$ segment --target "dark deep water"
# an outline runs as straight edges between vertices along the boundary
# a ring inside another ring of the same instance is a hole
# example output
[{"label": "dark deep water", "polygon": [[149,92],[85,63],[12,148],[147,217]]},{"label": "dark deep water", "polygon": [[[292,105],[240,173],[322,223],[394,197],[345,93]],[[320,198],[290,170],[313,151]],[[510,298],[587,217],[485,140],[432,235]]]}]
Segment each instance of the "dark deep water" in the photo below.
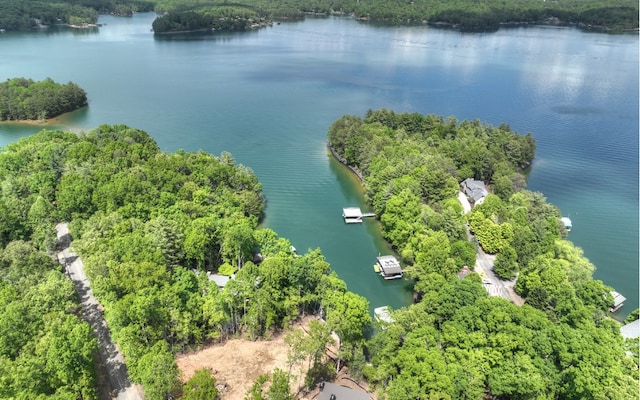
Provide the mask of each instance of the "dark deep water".
[{"label": "dark deep water", "polygon": [[[131,18],[102,17],[103,28],[87,31],[66,30],[0,35],[0,80],[16,77],[76,82],[89,93],[90,107],[63,117],[56,126],[84,131],[102,124],[125,124],[148,131],[166,151],[201,149],[216,154],[229,150],[238,162],[251,167],[263,184],[268,203],[266,225],[290,240],[299,252],[319,247],[350,289],[369,298],[372,308],[387,304],[397,308],[411,301],[406,282],[383,282],[371,269],[377,255],[388,250],[373,222],[345,226],[340,216],[342,207],[364,204],[357,180],[329,157],[325,147],[327,128],[343,114],[363,115],[370,107],[483,120],[495,125],[504,122],[520,133],[532,132],[538,143],[537,157],[529,174],[529,189],[541,192],[574,221],[570,238],[598,268],[594,275],[629,298],[619,315],[623,317],[638,305],[638,174],[639,68],[638,35],[588,34],[572,28],[534,27],[503,29],[494,33],[466,33],[423,27],[376,27],[345,18],[314,18],[247,33],[179,36],[155,38],[150,29],[154,14],[140,14]],[[0,146],[37,131],[40,127],[0,124]]]}]

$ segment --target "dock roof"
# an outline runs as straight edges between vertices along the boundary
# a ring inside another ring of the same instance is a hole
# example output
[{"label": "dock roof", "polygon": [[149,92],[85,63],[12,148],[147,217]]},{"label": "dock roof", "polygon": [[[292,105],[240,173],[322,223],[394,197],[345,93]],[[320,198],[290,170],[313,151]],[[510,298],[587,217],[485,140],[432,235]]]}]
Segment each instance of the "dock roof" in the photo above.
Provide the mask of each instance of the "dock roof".
[{"label": "dock roof", "polygon": [[347,208],[343,208],[343,217],[346,218],[360,218],[362,217],[362,213],[359,207],[348,207]]},{"label": "dock roof", "polygon": [[387,306],[381,306],[383,307],[378,307],[374,309],[374,317],[379,321],[386,323],[390,323],[394,322],[393,318],[391,316],[391,309]]},{"label": "dock roof", "polygon": [[381,269],[384,274],[389,275],[401,274],[402,270],[399,262],[394,256],[389,255],[385,256],[381,256],[377,257],[378,264],[379,264]]},{"label": "dock roof", "polygon": [[613,297],[614,303],[614,307],[616,307],[623,303],[626,299],[625,297],[616,291],[612,291],[610,292]]}]

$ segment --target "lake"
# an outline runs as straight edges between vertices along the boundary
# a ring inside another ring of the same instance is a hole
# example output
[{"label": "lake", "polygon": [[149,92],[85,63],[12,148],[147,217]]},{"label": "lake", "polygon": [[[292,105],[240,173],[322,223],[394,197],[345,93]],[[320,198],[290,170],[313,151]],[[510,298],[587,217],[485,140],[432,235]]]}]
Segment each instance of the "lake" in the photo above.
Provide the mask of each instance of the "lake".
[{"label": "lake", "polygon": [[[76,83],[88,92],[89,107],[62,117],[53,127],[85,131],[103,124],[125,124],[148,131],[165,151],[200,149],[215,154],[230,151],[238,163],[251,167],[263,184],[267,202],[265,225],[290,240],[300,253],[318,246],[351,290],[368,298],[372,308],[387,304],[397,308],[411,302],[409,283],[384,281],[372,271],[376,256],[390,252],[374,221],[345,225],[340,217],[343,206],[365,206],[362,191],[356,178],[326,154],[326,133],[331,123],[344,114],[364,115],[367,110],[381,108],[482,120],[495,125],[505,122],[520,133],[531,132],[539,145],[529,176],[529,189],[541,192],[574,221],[570,238],[598,268],[594,275],[629,298],[617,317],[623,317],[638,306],[638,171],[639,69],[638,34],[610,35],[552,26],[508,28],[492,33],[465,33],[423,26],[387,27],[358,22],[346,17],[311,18],[298,22],[288,22],[253,32],[226,34],[189,34],[155,37],[150,29],[155,14],[139,14],[129,18],[101,16],[102,27],[89,30],[54,29],[42,32],[0,34],[0,80],[21,77]],[[32,126],[0,124],[0,147],[42,128]]]}]

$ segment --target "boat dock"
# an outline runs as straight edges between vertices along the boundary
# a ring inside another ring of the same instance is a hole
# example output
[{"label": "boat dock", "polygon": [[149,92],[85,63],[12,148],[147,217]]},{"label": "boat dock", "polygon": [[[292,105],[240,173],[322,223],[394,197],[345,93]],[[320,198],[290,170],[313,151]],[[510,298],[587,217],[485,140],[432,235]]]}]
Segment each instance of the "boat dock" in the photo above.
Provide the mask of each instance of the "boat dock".
[{"label": "boat dock", "polygon": [[563,217],[559,219],[565,227],[568,233],[569,232],[570,232],[572,228],[572,222],[570,218],[568,217]]},{"label": "boat dock", "polygon": [[624,296],[616,291],[612,291],[610,292],[613,298],[614,302],[613,306],[611,307],[610,308],[610,312],[614,313],[615,312],[622,308],[626,299]]},{"label": "boat dock", "polygon": [[391,309],[387,306],[381,306],[383,307],[378,307],[374,309],[374,318],[376,321],[388,324],[395,322],[393,318],[391,316]]},{"label": "boat dock", "polygon": [[345,223],[362,223],[363,218],[370,217],[375,217],[375,213],[363,213],[360,208],[356,207],[349,207],[347,208],[343,208],[343,212],[342,215]]},{"label": "boat dock", "polygon": [[400,263],[395,257],[390,255],[377,257],[377,262],[378,270],[381,276],[386,280],[402,279],[403,273]]}]

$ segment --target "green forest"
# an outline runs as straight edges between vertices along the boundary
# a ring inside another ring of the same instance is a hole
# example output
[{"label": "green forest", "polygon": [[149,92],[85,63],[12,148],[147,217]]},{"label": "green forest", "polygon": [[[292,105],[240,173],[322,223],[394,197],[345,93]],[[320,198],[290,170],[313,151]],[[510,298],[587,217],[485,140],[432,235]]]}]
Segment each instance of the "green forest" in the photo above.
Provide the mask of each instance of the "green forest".
[{"label": "green forest", "polygon": [[303,18],[307,14],[333,14],[350,15],[361,20],[406,24],[425,23],[452,27],[463,30],[496,30],[503,24],[544,23],[577,24],[583,28],[615,31],[638,30],[638,2],[631,0],[572,0],[554,1],[522,0],[518,1],[488,0],[481,1],[469,0],[416,0],[412,1],[378,0],[365,1],[351,0],[242,0],[231,2],[214,0],[20,0],[4,0],[0,5],[0,28],[9,31],[32,29],[44,25],[96,23],[99,12],[127,16],[135,12],[154,11],[161,15],[154,24],[153,28],[156,33],[190,30],[231,30],[244,29],[262,20]]},{"label": "green forest", "polygon": [[[384,109],[338,119],[328,130],[329,143],[341,160],[363,175],[367,198],[379,217],[383,233],[401,257],[407,274],[415,283],[416,303],[391,313],[392,322],[371,321],[368,300],[349,291],[317,249],[298,256],[287,239],[259,226],[265,203],[260,184],[253,172],[224,152],[218,157],[202,152],[163,153],[148,133],[122,125],[105,125],[81,134],[47,129],[9,145],[0,151],[0,354],[0,398],[96,398],[95,341],[83,316],[74,287],[55,260],[57,223],[68,220],[73,239],[72,246],[82,258],[95,295],[99,298],[112,336],[123,353],[132,381],[143,385],[146,399],[216,397],[215,377],[205,369],[183,384],[174,354],[233,337],[268,338],[305,315],[321,315],[326,323],[313,321],[306,336],[295,330],[286,334],[290,366],[308,359],[310,368],[304,380],[308,388],[335,375],[336,367],[346,364],[354,378],[367,380],[383,399],[486,398],[629,399],[638,392],[638,343],[622,340],[617,322],[609,318],[610,288],[592,277],[594,266],[564,236],[557,208],[547,203],[542,194],[526,191],[524,171],[535,155],[533,137],[512,132],[509,127],[421,114],[400,114]],[[495,270],[506,278],[517,276],[516,290],[525,300],[522,306],[488,295],[478,274],[456,277],[462,265],[474,266],[477,246],[497,256]],[[246,397],[252,399],[290,399],[288,373],[276,370],[256,380]],[[460,181],[470,177],[487,181],[493,194],[465,216],[456,197]],[[336,365],[322,357],[334,331],[340,336]],[[207,275],[211,272],[234,276],[221,290]]]},{"label": "green forest", "polygon": [[[540,194],[526,190],[523,170],[534,157],[535,143],[530,135],[520,135],[505,125],[494,127],[475,120],[465,121],[428,115],[397,113],[383,109],[369,112],[363,117],[345,116],[336,121],[328,131],[329,143],[343,162],[362,174],[368,199],[380,220],[383,233],[406,264],[406,274],[415,280],[415,291],[419,294],[417,303],[391,313],[392,323],[382,323],[378,333],[365,344],[369,363],[361,366],[363,376],[376,386],[384,399],[515,399],[626,399],[638,396],[638,341],[623,341],[617,322],[608,317],[608,308],[612,303],[610,288],[591,277],[594,267],[572,243],[564,239],[564,226],[559,223],[560,212]],[[478,274],[470,274],[459,280],[457,273],[463,265],[474,266],[477,245],[489,254],[496,254],[495,272],[505,278],[517,277],[516,292],[526,300],[520,307],[501,297],[489,297]],[[467,178],[479,179],[488,183],[492,193],[465,216],[456,197],[460,182]],[[473,235],[472,242],[467,239],[467,226]]]},{"label": "green forest", "polygon": [[11,120],[15,121],[22,120],[43,121],[83,107],[87,105],[87,99],[86,92],[74,83],[59,84],[50,79],[36,82],[30,79],[20,78],[14,78],[0,83],[0,121]]},{"label": "green forest", "polygon": [[[173,354],[232,336],[266,337],[306,314],[317,314],[322,308],[327,323],[320,331],[334,330],[347,338],[361,341],[371,321],[367,300],[346,290],[346,284],[332,272],[319,249],[298,256],[292,252],[290,243],[269,229],[257,229],[265,205],[260,184],[250,169],[236,163],[228,152],[216,157],[202,152],[165,154],[145,132],[126,126],[103,126],[83,134],[46,130],[8,145],[0,154],[0,295],[0,398],[96,398],[93,354],[97,345],[84,321],[72,283],[64,277],[61,266],[53,261],[56,249],[55,224],[69,220],[74,250],[81,255],[95,295],[100,300],[113,339],[118,343],[133,381],[143,385],[146,399],[162,399],[190,392],[196,381],[182,385]],[[222,291],[208,278],[207,271],[235,276]],[[202,373],[193,378],[211,383],[212,377]]]}]

